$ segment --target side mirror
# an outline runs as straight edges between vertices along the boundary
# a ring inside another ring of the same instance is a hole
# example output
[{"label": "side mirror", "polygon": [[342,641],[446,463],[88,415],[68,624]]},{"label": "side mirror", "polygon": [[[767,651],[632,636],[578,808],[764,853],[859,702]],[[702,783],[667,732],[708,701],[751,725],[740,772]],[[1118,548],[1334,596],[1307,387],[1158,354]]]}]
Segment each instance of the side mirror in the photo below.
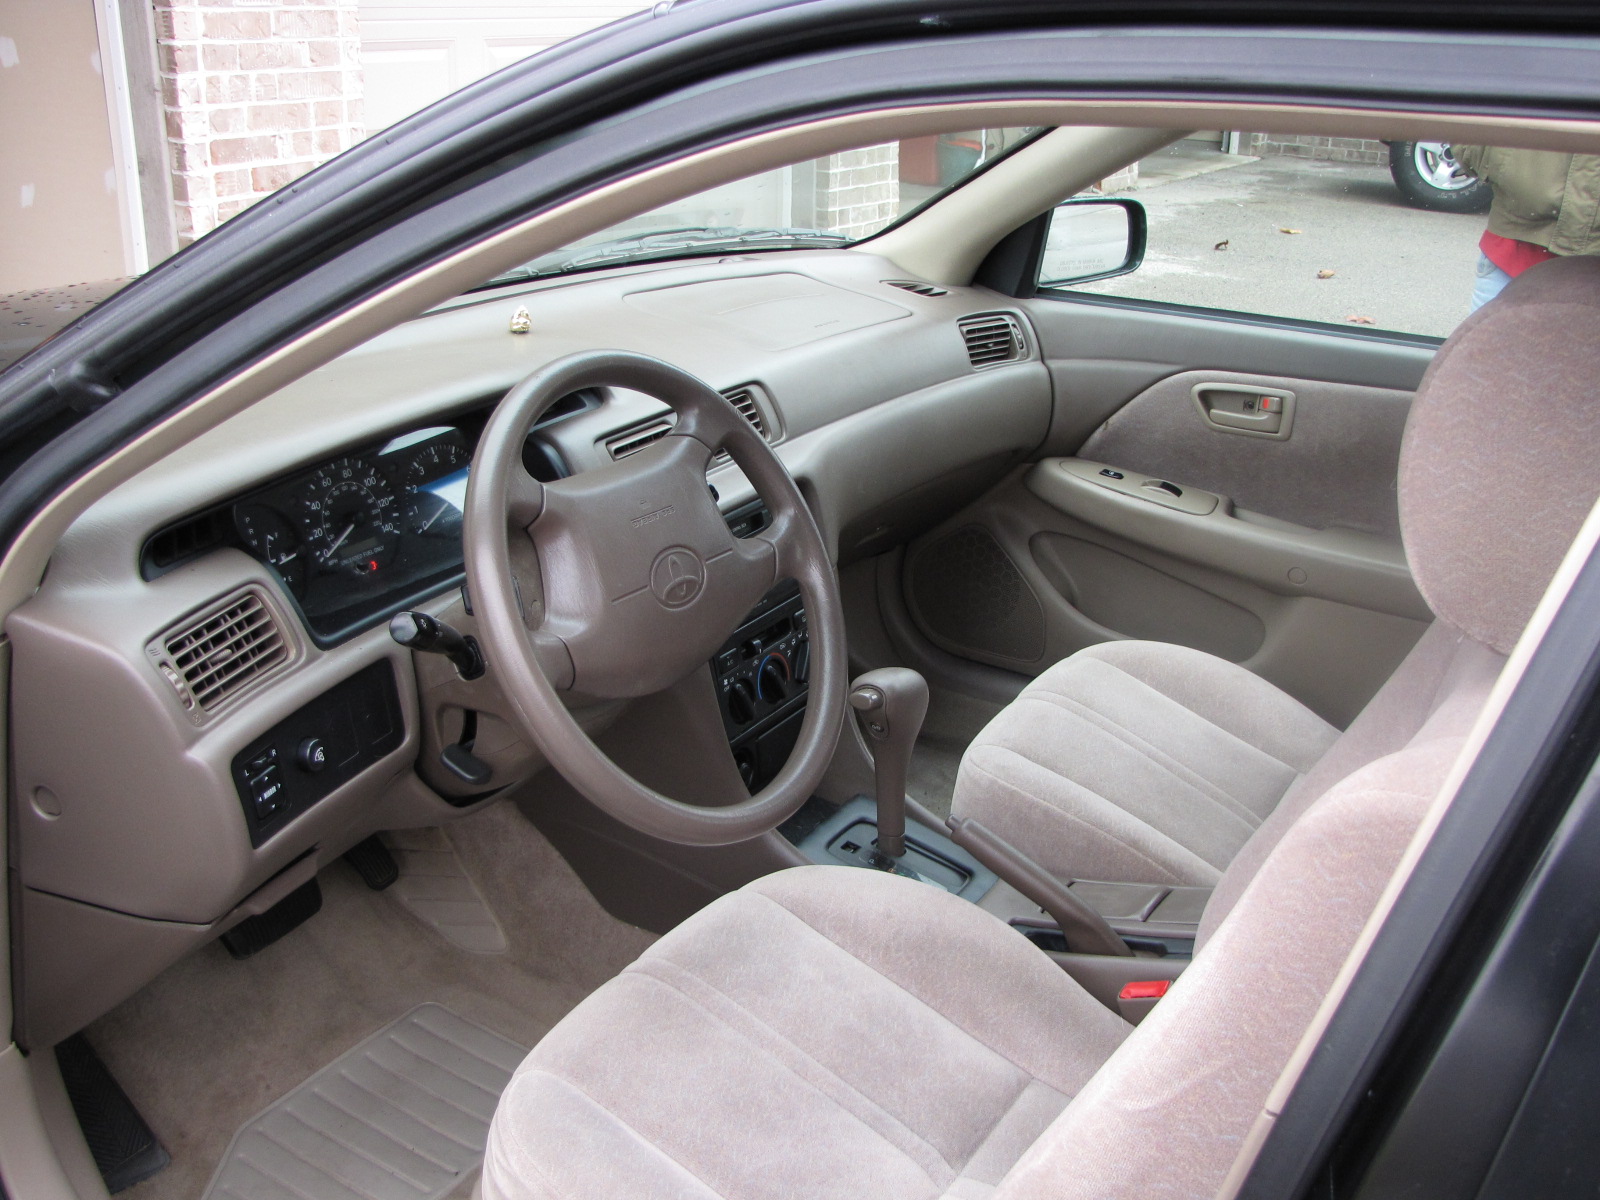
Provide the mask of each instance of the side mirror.
[{"label": "side mirror", "polygon": [[1147,231],[1146,216],[1142,205],[1133,199],[1073,199],[1056,206],[1051,216],[1040,261],[1039,288],[1054,288],[1117,276],[1133,271],[1141,264],[1145,250]]}]

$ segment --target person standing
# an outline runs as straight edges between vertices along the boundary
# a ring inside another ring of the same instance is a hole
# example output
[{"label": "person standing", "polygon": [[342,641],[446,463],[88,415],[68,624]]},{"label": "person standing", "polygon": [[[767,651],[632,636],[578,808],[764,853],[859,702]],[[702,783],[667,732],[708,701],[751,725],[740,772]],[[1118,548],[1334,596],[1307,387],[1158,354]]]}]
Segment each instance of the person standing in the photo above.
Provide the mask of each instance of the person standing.
[{"label": "person standing", "polygon": [[1493,147],[1452,145],[1453,156],[1461,166],[1489,184],[1494,194],[1487,227],[1479,243],[1480,253],[1471,307],[1473,312],[1496,296],[1512,278],[1542,261],[1559,256],[1600,254],[1600,156]]}]

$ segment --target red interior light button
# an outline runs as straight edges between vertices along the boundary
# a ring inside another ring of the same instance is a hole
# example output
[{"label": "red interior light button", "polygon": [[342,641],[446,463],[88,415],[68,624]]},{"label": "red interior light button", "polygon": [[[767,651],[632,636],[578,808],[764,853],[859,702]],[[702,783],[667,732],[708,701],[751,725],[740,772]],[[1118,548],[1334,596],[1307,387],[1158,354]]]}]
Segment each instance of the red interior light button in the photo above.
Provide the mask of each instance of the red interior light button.
[{"label": "red interior light button", "polygon": [[1118,995],[1120,1000],[1158,999],[1166,994],[1171,985],[1171,980],[1155,980],[1153,981],[1136,981],[1125,984]]}]

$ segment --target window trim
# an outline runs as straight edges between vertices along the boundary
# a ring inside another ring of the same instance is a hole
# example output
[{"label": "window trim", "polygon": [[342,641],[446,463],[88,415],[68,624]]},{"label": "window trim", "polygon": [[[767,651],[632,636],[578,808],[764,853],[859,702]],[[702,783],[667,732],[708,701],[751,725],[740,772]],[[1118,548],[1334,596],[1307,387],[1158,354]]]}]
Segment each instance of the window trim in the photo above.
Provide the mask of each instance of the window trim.
[{"label": "window trim", "polygon": [[1375,328],[1355,327],[1306,319],[1225,309],[1217,309],[1141,298],[1101,296],[1058,288],[1037,288],[1030,298],[1146,312],[1177,315],[1262,328],[1284,329],[1347,338],[1369,343],[1375,341],[1414,348],[1437,349],[1446,339],[1438,336]]}]

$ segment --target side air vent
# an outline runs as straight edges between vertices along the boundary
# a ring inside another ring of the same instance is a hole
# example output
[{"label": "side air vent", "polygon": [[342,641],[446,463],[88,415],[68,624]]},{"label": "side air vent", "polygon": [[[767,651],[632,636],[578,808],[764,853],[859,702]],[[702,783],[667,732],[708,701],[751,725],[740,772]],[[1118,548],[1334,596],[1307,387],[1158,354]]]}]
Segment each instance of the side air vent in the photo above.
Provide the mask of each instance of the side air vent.
[{"label": "side air vent", "polygon": [[1008,313],[990,313],[965,317],[957,321],[973,368],[984,368],[1022,359],[1027,356],[1027,345],[1018,319]]},{"label": "side air vent", "polygon": [[935,297],[949,295],[948,290],[926,282],[910,280],[886,280],[885,283],[890,286],[924,296]]},{"label": "side air vent", "polygon": [[760,408],[753,389],[750,385],[726,390],[721,393],[759,433],[763,439],[770,440],[770,432],[765,418]]},{"label": "side air vent", "polygon": [[644,449],[651,444],[667,436],[673,428],[673,421],[662,419],[637,427],[622,434],[606,439],[605,444],[612,460],[621,460]]},{"label": "side air vent", "polygon": [[255,592],[244,593],[164,636],[161,643],[166,655],[158,665],[187,708],[209,711],[288,660],[289,651],[270,609]]}]

